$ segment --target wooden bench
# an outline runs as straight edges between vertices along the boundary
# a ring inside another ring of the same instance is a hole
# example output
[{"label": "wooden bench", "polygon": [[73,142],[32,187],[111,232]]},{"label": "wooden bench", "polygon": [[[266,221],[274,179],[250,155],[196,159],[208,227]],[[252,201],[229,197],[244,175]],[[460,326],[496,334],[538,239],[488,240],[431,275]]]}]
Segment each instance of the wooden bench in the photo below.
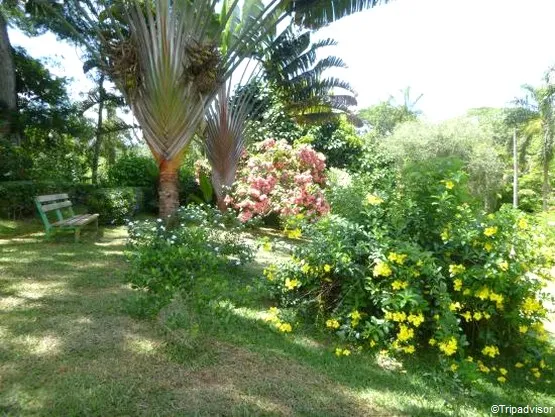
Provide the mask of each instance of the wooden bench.
[{"label": "wooden bench", "polygon": [[[35,204],[45,227],[47,236],[50,236],[51,232],[56,229],[71,230],[75,230],[75,242],[79,242],[80,232],[81,228],[86,225],[95,222],[96,226],[96,231],[98,234],[98,220],[99,214],[87,214],[75,215],[73,211],[72,204],[67,194],[55,194],[53,195],[45,195],[35,197]],[[54,211],[56,216],[57,221],[51,222],[48,217],[47,213]],[[64,217],[62,210],[69,214],[69,216]]]}]

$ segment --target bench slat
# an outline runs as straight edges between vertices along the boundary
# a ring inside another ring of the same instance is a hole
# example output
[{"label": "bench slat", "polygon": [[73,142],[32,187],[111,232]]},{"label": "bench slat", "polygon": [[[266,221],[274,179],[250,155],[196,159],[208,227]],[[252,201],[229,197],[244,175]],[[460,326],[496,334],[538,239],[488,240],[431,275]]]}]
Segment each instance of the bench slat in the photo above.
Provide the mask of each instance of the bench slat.
[{"label": "bench slat", "polygon": [[60,221],[52,224],[52,226],[57,227],[71,227],[80,226],[91,222],[97,219],[100,216],[97,214],[84,214],[82,215],[78,215],[71,218]]},{"label": "bench slat", "polygon": [[38,196],[37,195],[36,200],[42,203],[45,202],[60,200],[68,200],[69,198],[68,194],[55,194],[53,195],[48,195]]},{"label": "bench slat", "polygon": [[46,204],[42,206],[42,210],[45,212],[53,210],[72,206],[72,205],[71,201],[67,200],[68,201],[64,201],[55,203]]}]

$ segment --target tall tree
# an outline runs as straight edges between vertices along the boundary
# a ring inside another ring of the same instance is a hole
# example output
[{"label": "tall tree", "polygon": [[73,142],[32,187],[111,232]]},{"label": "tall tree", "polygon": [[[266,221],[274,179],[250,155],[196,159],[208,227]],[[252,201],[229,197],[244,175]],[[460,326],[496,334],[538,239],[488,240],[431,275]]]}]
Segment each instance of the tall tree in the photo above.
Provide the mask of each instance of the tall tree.
[{"label": "tall tree", "polygon": [[521,105],[525,108],[534,112],[535,117],[528,122],[528,132],[534,132],[541,137],[541,144],[540,159],[542,166],[543,175],[542,196],[542,209],[547,212],[549,198],[551,190],[549,179],[549,168],[554,156],[554,138],[555,84],[551,83],[552,69],[544,75],[544,82],[541,86],[537,87],[528,84],[521,87],[527,92],[526,98],[517,99],[516,103]]},{"label": "tall tree", "polygon": [[12,137],[13,123],[17,110],[17,99],[15,69],[12,53],[12,48],[8,34],[7,27],[7,20],[2,6],[0,3],[0,136],[7,136]]}]

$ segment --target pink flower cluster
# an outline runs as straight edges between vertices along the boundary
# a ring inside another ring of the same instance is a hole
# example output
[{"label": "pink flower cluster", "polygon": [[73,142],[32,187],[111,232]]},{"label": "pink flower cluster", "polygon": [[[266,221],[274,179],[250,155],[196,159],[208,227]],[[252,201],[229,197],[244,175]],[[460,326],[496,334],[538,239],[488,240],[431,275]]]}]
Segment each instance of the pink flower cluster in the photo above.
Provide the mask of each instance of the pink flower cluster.
[{"label": "pink flower cluster", "polygon": [[329,211],[329,206],[325,199],[322,189],[325,185],[325,156],[313,150],[310,146],[304,145],[297,148],[292,147],[285,142],[268,139],[258,145],[254,154],[242,160],[232,195],[228,196],[226,202],[239,210],[239,217],[241,221],[246,221],[256,216],[264,216],[274,212],[282,216],[288,216],[302,213],[309,217],[321,216]]}]

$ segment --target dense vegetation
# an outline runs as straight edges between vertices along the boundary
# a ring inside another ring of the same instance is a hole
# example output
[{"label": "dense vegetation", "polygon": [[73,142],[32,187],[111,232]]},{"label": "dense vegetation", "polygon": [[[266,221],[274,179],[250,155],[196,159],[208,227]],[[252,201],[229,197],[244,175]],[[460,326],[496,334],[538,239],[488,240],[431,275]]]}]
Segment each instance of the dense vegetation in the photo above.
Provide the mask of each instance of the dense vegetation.
[{"label": "dense vegetation", "polygon": [[[19,244],[28,245],[37,266],[70,281],[72,271],[86,270],[87,285],[117,263],[119,286],[126,285],[125,312],[141,319],[141,326],[160,325],[172,359],[193,356],[217,339],[267,352],[278,339],[287,353],[306,342],[318,347],[318,353],[293,355],[320,370],[330,367],[339,376],[342,360],[353,375],[358,375],[348,361],[373,361],[395,372],[406,368],[420,379],[432,375],[439,388],[446,384],[464,415],[472,415],[477,406],[462,406],[466,394],[480,395],[479,405],[518,393],[521,401],[549,397],[555,363],[553,336],[548,330],[552,319],[555,252],[553,174],[555,118],[555,86],[550,69],[539,86],[523,86],[527,95],[506,108],[476,108],[457,118],[437,123],[424,122],[408,87],[399,102],[392,98],[355,112],[355,94],[349,82],[325,76],[324,70],[346,66],[338,56],[316,57],[333,39],[312,42],[310,29],[376,2],[325,2],[224,3],[218,14],[208,2],[125,2],[106,9],[104,2],[88,3],[84,11],[71,1],[53,7],[36,0],[25,5],[0,3],[0,36],[10,22],[31,36],[49,29],[73,44],[86,47],[84,69],[96,86],[82,101],[69,98],[69,80],[52,75],[47,65],[2,38],[0,85],[12,86],[15,100],[0,96],[0,215],[6,239],[10,262]],[[35,196],[68,192],[78,212],[99,213],[102,226],[126,225],[126,245],[118,243],[117,262],[110,259],[109,242],[85,243],[100,260],[88,259],[82,247],[41,241],[42,235],[26,235],[33,242],[19,243],[23,223],[35,234],[41,226],[32,221]],[[349,413],[326,405],[300,415],[363,415],[355,406]],[[232,86],[232,74],[246,61],[254,67],[251,76]],[[20,303],[1,279],[0,292],[9,310]],[[167,38],[189,24],[198,40],[192,43],[187,36]],[[281,34],[274,30],[279,18],[292,13],[293,18]],[[17,358],[15,337],[0,358]],[[261,344],[244,335],[248,330],[267,338]],[[410,405],[382,409],[414,412],[415,398]],[[70,258],[66,266],[55,254],[58,247]],[[434,400],[416,413],[438,411]],[[211,22],[203,27],[187,21],[186,16]],[[8,280],[17,281],[18,271],[10,266]],[[128,121],[131,108],[137,124]],[[69,404],[77,416],[83,410]],[[150,40],[139,49],[137,40]],[[12,412],[0,403],[0,412]]]}]

